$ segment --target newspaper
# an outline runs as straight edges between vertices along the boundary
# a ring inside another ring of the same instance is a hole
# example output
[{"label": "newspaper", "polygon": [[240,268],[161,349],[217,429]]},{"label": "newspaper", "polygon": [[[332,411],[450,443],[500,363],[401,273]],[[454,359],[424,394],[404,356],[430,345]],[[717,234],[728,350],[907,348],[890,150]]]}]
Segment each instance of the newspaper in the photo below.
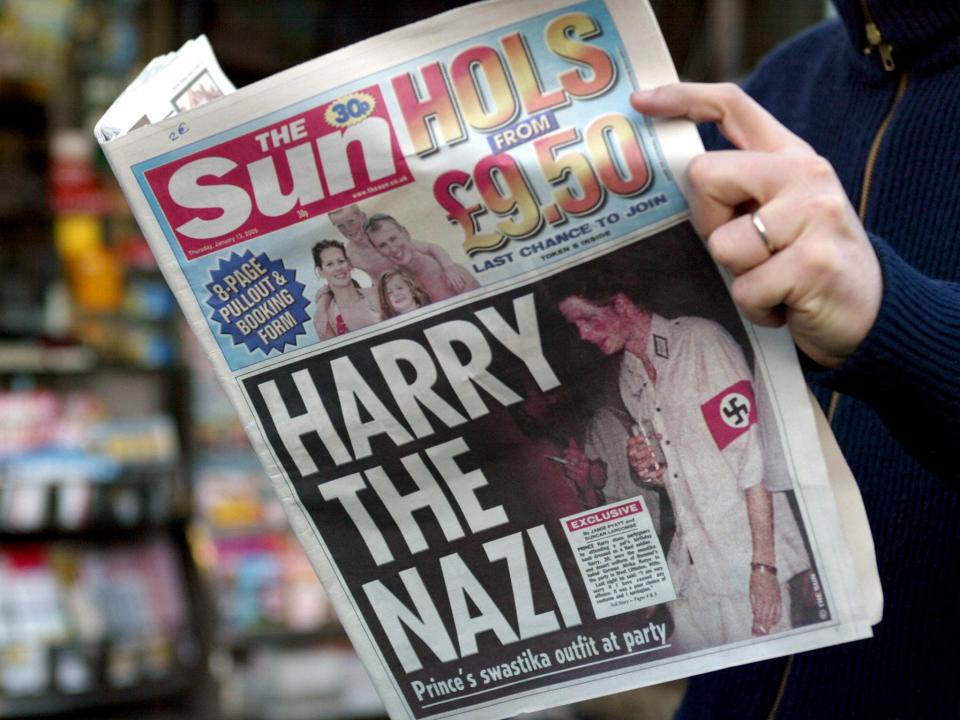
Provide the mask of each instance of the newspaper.
[{"label": "newspaper", "polygon": [[[132,131],[193,109],[236,90],[217,63],[208,40],[204,35],[196,39],[187,41],[178,51],[154,58],[138,76],[114,102],[95,127],[95,135],[101,144]],[[170,129],[173,138],[178,135],[180,128],[176,126]]]},{"label": "newspaper", "polygon": [[[867,637],[879,616],[879,590],[867,563],[854,565],[842,528],[809,401],[788,333],[744,323],[690,223],[683,194],[686,164],[702,147],[691,123],[645,119],[629,108],[629,92],[677,79],[650,8],[637,0],[493,1],[451,12],[332,53],[230,94],[191,110],[155,123],[156,112],[172,113],[189,77],[222,77],[207,44],[184,48],[182,62],[195,71],[142,82],[107,113],[97,134],[162,269],[232,401],[339,616],[393,718],[498,718],[764,658]],[[850,521],[853,544],[869,555],[870,534]]]}]

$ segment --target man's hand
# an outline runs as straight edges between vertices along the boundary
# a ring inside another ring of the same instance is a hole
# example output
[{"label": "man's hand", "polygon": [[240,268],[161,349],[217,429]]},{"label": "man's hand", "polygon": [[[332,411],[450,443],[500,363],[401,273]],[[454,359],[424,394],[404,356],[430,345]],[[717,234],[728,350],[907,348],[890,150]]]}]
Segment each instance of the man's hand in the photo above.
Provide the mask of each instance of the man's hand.
[{"label": "man's hand", "polygon": [[578,446],[575,439],[571,438],[567,447],[564,451],[563,458],[566,462],[563,468],[564,476],[573,486],[579,498],[589,507],[601,504],[601,492],[606,483],[606,473],[604,464],[590,460]]},{"label": "man's hand", "polygon": [[779,583],[776,575],[754,569],[751,574],[749,593],[753,616],[752,629],[753,635],[766,635],[781,620],[782,606]]},{"label": "man's hand", "polygon": [[469,271],[458,265],[454,264],[444,266],[443,269],[445,280],[450,289],[458,294],[464,291],[467,286]]},{"label": "man's hand", "polygon": [[[643,483],[663,488],[665,484],[663,477],[666,471],[666,464],[658,465],[655,453],[643,436],[638,435],[629,437],[627,443],[627,454],[630,467]],[[656,437],[659,441],[661,437],[658,433]]]},{"label": "man's hand", "polygon": [[568,445],[563,454],[563,458],[566,462],[563,468],[564,475],[578,488],[582,488],[586,486],[589,475],[589,470],[590,462],[586,455],[578,446],[575,439],[571,438]]},{"label": "man's hand", "polygon": [[[698,122],[713,121],[738,151],[710,152],[694,158],[688,168],[690,217],[715,260],[733,273],[732,295],[744,314],[757,325],[776,326],[787,324],[797,345],[816,362],[832,368],[850,356],[868,334],[878,314],[882,291],[881,271],[874,250],[831,165],[736,86],[679,83],[632,95],[632,107],[647,115],[661,117],[683,116]],[[770,247],[752,220],[750,210],[759,213]]]}]

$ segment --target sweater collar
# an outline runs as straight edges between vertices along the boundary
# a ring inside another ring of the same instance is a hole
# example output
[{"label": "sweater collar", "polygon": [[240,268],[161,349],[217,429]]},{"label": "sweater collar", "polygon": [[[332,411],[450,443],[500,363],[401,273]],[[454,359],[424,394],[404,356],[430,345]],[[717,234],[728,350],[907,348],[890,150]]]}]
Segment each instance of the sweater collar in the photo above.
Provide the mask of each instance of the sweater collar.
[{"label": "sweater collar", "polygon": [[[882,56],[879,45],[887,45],[897,70],[929,69],[956,62],[960,59],[960,3],[956,0],[833,0],[856,52],[862,54],[865,48],[873,46],[871,52],[862,58],[864,66],[883,71]],[[872,21],[880,36],[868,37],[868,24]]]}]

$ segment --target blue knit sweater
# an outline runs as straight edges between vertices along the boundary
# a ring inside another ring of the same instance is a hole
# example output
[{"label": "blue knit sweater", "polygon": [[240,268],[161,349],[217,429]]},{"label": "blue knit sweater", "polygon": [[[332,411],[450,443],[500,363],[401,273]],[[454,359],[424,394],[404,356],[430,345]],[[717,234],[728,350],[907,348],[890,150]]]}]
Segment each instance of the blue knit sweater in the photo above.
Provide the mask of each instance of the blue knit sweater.
[{"label": "blue knit sweater", "polygon": [[[857,353],[833,373],[810,367],[808,375],[822,403],[834,389],[843,393],[832,426],[861,489],[874,536],[885,597],[884,617],[872,639],[795,656],[787,677],[783,658],[692,678],[679,718],[767,718],[775,705],[778,688],[784,684],[776,718],[960,718],[960,604],[956,588],[960,561],[960,202],[960,3],[955,0],[868,0],[869,11],[890,49],[895,69],[885,71],[878,51],[867,54],[864,12],[860,0],[836,0],[841,19],[827,22],[790,41],[765,60],[745,86],[749,93],[832,162],[855,208],[860,206],[870,148],[887,114],[893,112],[879,148],[863,218],[880,258],[885,288],[877,323]],[[722,146],[713,129],[703,128],[707,147]]]}]

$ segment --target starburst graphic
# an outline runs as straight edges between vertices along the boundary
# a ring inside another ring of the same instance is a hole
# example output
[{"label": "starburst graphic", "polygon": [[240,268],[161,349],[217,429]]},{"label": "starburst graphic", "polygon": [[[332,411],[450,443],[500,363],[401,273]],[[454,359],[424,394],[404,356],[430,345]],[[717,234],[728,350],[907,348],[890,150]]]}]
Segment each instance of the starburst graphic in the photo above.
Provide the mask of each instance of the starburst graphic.
[{"label": "starburst graphic", "polygon": [[296,281],[296,270],[285,268],[282,259],[272,260],[264,252],[256,256],[249,250],[242,255],[232,252],[229,258],[221,258],[218,267],[210,271],[211,281],[206,285],[209,295],[206,302],[212,309],[211,319],[220,325],[220,334],[232,336],[234,345],[245,345],[250,352],[260,351],[267,355],[276,350],[282,353],[287,345],[296,346],[298,336],[306,334],[304,324],[310,320],[306,310],[309,303],[304,297],[305,284]]}]

